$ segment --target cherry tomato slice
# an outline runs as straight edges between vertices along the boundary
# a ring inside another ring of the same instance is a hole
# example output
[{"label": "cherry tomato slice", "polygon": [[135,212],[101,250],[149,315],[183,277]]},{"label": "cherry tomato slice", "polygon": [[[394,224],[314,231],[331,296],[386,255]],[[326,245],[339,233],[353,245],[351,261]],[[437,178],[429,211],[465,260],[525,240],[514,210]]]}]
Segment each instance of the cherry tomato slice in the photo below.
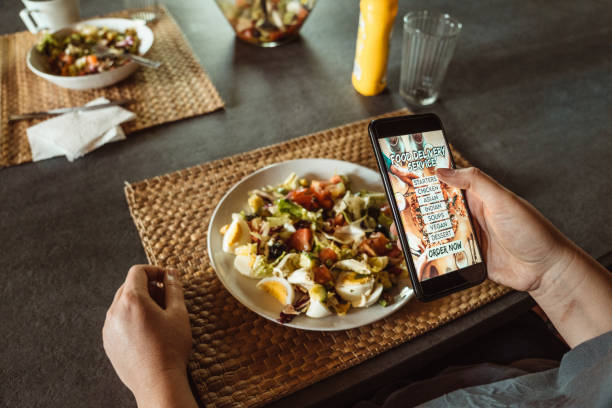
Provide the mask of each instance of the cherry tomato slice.
[{"label": "cherry tomato slice", "polygon": [[292,248],[298,251],[304,251],[309,252],[312,248],[313,235],[310,228],[299,228],[296,232],[292,234],[288,241],[288,245]]}]

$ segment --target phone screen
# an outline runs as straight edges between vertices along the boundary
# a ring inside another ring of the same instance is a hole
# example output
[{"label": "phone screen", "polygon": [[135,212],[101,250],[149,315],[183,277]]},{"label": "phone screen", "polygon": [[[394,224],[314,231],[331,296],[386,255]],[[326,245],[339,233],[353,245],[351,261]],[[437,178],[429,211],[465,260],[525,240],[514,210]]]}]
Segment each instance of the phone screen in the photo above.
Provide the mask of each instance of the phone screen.
[{"label": "phone screen", "polygon": [[[435,168],[450,168],[452,160],[442,129],[377,139],[403,225],[403,230],[409,245],[412,259],[420,282],[483,262],[466,206],[463,192],[440,181],[435,174]],[[398,225],[398,234],[402,228]]]}]

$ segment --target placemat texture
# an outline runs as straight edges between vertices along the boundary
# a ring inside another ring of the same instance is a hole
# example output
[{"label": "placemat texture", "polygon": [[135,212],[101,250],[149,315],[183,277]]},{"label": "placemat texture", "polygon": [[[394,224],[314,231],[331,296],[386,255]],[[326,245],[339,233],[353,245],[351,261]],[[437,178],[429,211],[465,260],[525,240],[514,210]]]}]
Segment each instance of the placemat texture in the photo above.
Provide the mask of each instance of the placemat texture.
[{"label": "placemat texture", "polygon": [[[80,106],[100,96],[113,100],[127,98],[139,101],[126,107],[137,114],[136,120],[123,124],[124,132],[129,133],[152,126],[214,111],[225,106],[214,86],[196,58],[177,24],[164,6],[158,10],[159,19],[149,24],[155,35],[154,44],[146,56],[152,59],[162,61],[163,65],[157,70],[140,67],[132,76],[113,86],[101,89],[85,91],[75,91],[59,87],[31,73],[26,64],[26,54],[37,41],[37,36],[26,31],[0,36],[0,167],[12,166],[33,160],[25,130],[42,119],[8,123],[9,114],[48,110],[61,107]],[[108,15],[107,17],[129,17],[129,10]]]},{"label": "placemat texture", "polygon": [[[481,285],[429,303],[412,300],[404,308],[383,320],[361,328],[337,332],[310,332],[285,327],[260,317],[243,306],[226,291],[210,265],[206,246],[207,230],[211,214],[225,192],[244,177],[264,166],[291,159],[314,157],[343,159],[375,169],[376,165],[367,132],[370,119],[364,120],[157,177],[132,184],[126,184],[125,191],[128,204],[149,261],[154,264],[176,267],[184,273],[185,297],[190,316],[195,347],[188,367],[203,404],[212,407],[250,407],[263,405],[372,357],[437,327],[505,294],[510,290],[487,280]],[[457,151],[452,150],[456,163],[466,167],[468,163]],[[399,110],[379,117],[411,113],[406,110]]]}]

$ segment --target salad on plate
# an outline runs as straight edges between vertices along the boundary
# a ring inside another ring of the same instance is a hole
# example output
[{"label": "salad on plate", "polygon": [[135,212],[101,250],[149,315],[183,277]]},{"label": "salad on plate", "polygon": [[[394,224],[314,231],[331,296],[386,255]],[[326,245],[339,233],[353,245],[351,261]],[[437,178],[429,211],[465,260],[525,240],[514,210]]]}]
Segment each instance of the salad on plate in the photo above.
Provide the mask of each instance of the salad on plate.
[{"label": "salad on plate", "polygon": [[347,176],[334,175],[330,180],[307,180],[292,173],[283,183],[250,191],[247,200],[249,210],[232,214],[232,221],[221,228],[223,251],[234,254],[234,267],[239,274],[258,280],[257,285],[263,296],[272,296],[283,306],[278,321],[286,324],[299,315],[318,318],[334,315],[344,316],[351,308],[366,308],[374,305],[387,306],[395,300],[393,293],[399,282],[408,276],[402,253],[391,238],[389,228],[392,221],[390,210],[384,193],[365,191],[352,192]]}]

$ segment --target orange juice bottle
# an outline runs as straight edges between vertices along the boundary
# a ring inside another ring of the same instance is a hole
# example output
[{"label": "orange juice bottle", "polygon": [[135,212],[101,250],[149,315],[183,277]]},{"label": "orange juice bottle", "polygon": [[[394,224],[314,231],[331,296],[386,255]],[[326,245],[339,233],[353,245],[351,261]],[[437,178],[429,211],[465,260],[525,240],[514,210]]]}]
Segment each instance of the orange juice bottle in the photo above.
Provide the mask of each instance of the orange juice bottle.
[{"label": "orange juice bottle", "polygon": [[355,89],[361,94],[367,96],[375,95],[383,91],[386,86],[386,74],[391,30],[398,8],[398,0],[360,0],[360,14],[358,30],[354,66],[352,76],[352,83]]}]

